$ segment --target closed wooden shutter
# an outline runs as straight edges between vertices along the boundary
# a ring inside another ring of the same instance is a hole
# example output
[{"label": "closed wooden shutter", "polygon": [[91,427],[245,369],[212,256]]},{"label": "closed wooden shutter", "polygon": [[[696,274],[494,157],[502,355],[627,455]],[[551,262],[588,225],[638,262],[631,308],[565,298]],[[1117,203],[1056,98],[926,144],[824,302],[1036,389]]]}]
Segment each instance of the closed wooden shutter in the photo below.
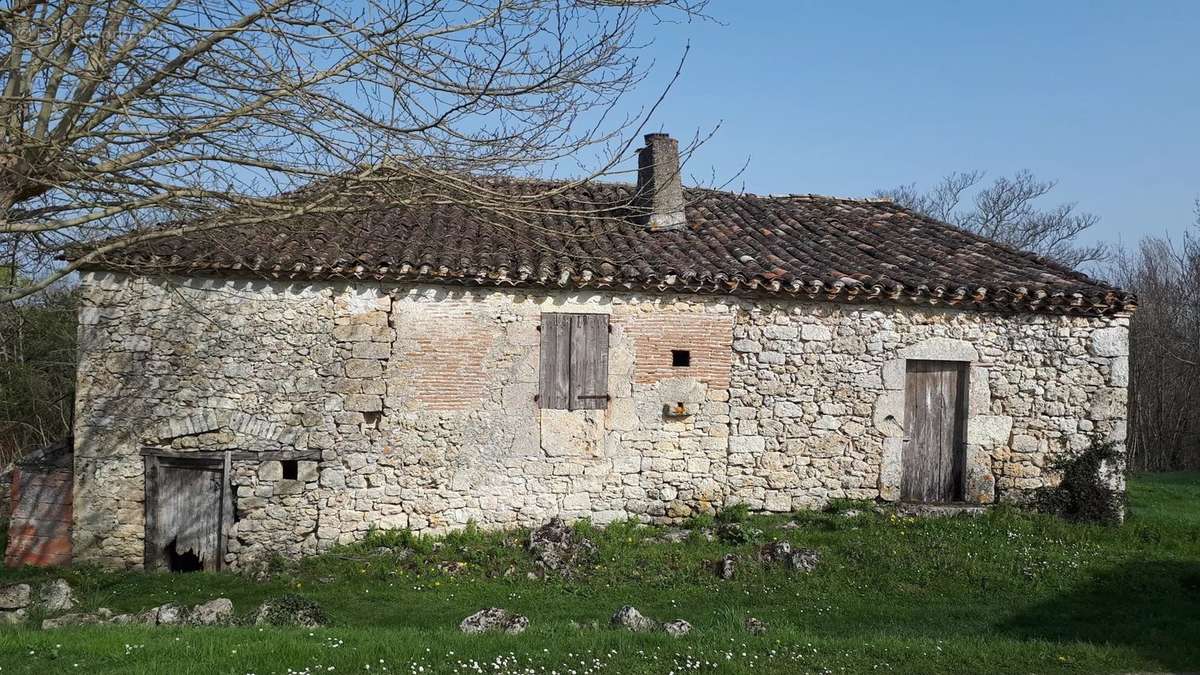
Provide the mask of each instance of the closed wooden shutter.
[{"label": "closed wooden shutter", "polygon": [[539,375],[539,403],[541,408],[556,409],[568,409],[570,401],[570,382],[569,378],[570,358],[570,315],[550,313],[542,315]]},{"label": "closed wooden shutter", "polygon": [[570,410],[603,409],[607,407],[608,395],[607,379],[609,338],[608,327],[608,316],[601,314],[580,314],[571,316],[570,394]]},{"label": "closed wooden shutter", "polygon": [[539,404],[541,408],[577,410],[586,409],[605,409],[608,401],[608,351],[609,345],[608,316],[601,314],[582,314],[548,313],[542,315],[539,387]]}]

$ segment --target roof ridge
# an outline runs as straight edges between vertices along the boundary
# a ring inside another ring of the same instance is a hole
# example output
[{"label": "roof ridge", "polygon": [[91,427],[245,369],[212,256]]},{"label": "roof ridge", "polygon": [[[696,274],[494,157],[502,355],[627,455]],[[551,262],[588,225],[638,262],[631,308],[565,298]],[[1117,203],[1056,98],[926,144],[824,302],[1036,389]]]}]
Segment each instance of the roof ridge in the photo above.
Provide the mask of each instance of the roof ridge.
[{"label": "roof ridge", "polygon": [[[855,197],[809,193],[774,193],[761,194],[746,190],[733,190],[702,186],[684,186],[684,190],[707,192],[734,197],[741,196],[763,199],[792,200],[821,200],[873,204],[895,204],[891,197]],[[636,182],[615,180],[566,178],[548,178],[527,176],[496,175],[481,177],[485,181],[495,183],[506,183],[539,184],[559,186],[575,183],[581,186],[593,185],[598,186],[636,188]]]}]

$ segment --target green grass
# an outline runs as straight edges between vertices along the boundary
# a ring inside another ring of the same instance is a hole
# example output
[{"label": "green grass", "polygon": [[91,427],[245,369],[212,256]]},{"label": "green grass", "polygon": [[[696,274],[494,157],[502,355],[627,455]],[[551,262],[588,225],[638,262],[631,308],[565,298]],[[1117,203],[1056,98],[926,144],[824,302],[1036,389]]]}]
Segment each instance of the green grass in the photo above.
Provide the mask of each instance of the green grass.
[{"label": "green grass", "polygon": [[[732,546],[694,536],[684,544],[655,543],[656,529],[623,522],[602,530],[580,526],[598,545],[598,559],[572,580],[527,578],[533,565],[521,545],[525,534],[467,531],[438,540],[381,532],[373,540],[280,569],[265,583],[227,574],[184,575],[117,573],[82,568],[65,571],[22,570],[3,572],[5,581],[63,575],[73,582],[86,609],[137,610],[167,602],[194,603],[225,595],[244,616],[265,598],[293,591],[320,602],[334,622],[324,629],[95,627],[42,631],[27,627],[0,629],[0,672],[158,673],[417,672],[501,672],[717,673],[864,672],[1123,672],[1200,669],[1200,474],[1138,476],[1129,482],[1131,515],[1123,527],[1079,525],[999,508],[975,519],[915,520],[884,514],[803,513],[774,518],[749,516],[741,527],[822,552],[821,568],[808,576],[753,561],[758,542]],[[461,618],[485,606],[501,606],[530,616],[531,627],[521,636],[463,636],[456,628]],[[695,625],[691,636],[633,635],[607,627],[608,616],[626,603],[659,620],[683,618]],[[729,551],[742,557],[734,581],[718,581],[708,564]],[[750,636],[741,627],[746,616],[757,616],[771,626],[766,636]],[[409,557],[373,553],[381,543],[412,549]],[[722,520],[739,521],[745,515],[731,511]]]}]

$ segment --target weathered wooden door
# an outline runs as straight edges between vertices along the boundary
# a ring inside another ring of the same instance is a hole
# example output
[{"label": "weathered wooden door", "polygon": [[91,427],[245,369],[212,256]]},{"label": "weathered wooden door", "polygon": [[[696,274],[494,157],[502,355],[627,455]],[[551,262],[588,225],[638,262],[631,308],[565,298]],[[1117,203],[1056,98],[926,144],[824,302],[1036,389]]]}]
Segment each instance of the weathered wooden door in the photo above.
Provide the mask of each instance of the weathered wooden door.
[{"label": "weathered wooden door", "polygon": [[224,489],[227,472],[225,463],[220,457],[190,458],[146,456],[146,516],[145,567],[150,568],[166,568],[174,571],[213,570],[221,568],[224,539],[232,513],[228,489]]},{"label": "weathered wooden door", "polygon": [[903,454],[903,472],[901,484],[901,498],[905,501],[933,503],[961,501],[963,497],[963,475],[965,464],[965,408],[967,397],[967,371],[965,363],[941,361],[907,361],[905,428],[906,433]]}]

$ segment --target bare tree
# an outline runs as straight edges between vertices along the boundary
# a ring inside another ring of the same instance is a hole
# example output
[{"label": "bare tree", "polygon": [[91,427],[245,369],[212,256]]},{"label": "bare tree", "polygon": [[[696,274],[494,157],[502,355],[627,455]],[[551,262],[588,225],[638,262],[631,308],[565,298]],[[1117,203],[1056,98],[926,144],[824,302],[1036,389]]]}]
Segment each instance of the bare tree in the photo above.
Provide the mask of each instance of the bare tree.
[{"label": "bare tree", "polygon": [[1200,469],[1200,301],[1194,291],[1200,281],[1200,240],[1188,232],[1179,244],[1163,237],[1147,237],[1131,252],[1120,250],[1110,266],[1109,274],[1117,283],[1137,293],[1139,307],[1131,322],[1130,387],[1130,413],[1128,435],[1129,461],[1131,467],[1138,470]]},{"label": "bare tree", "polygon": [[989,184],[983,184],[985,173],[980,171],[952,172],[927,192],[920,191],[914,183],[876,192],[877,196],[890,198],[902,206],[1024,250],[1028,250],[1072,267],[1102,261],[1109,251],[1105,244],[1082,245],[1078,241],[1079,236],[1099,221],[1098,217],[1089,213],[1076,211],[1076,204],[1063,204],[1044,209],[1037,203],[1054,189],[1056,182],[1039,180],[1028,171],[1021,171],[1010,177],[998,177]]},{"label": "bare tree", "polygon": [[[238,0],[13,0],[0,10],[0,250],[14,277],[37,278],[36,283],[0,289],[0,300],[34,293],[98,255],[145,240],[190,231],[284,221],[301,215],[343,213],[367,196],[402,203],[443,200],[504,210],[500,195],[463,176],[486,176],[589,158],[585,178],[607,170],[627,152],[648,111],[621,114],[617,104],[647,72],[637,56],[639,30],[650,21],[696,16],[706,0]],[[53,262],[68,246],[102,241],[69,265]]]},{"label": "bare tree", "polygon": [[73,290],[54,288],[19,303],[0,303],[0,471],[26,450],[47,445],[70,434],[72,416],[75,371],[76,299]]}]

